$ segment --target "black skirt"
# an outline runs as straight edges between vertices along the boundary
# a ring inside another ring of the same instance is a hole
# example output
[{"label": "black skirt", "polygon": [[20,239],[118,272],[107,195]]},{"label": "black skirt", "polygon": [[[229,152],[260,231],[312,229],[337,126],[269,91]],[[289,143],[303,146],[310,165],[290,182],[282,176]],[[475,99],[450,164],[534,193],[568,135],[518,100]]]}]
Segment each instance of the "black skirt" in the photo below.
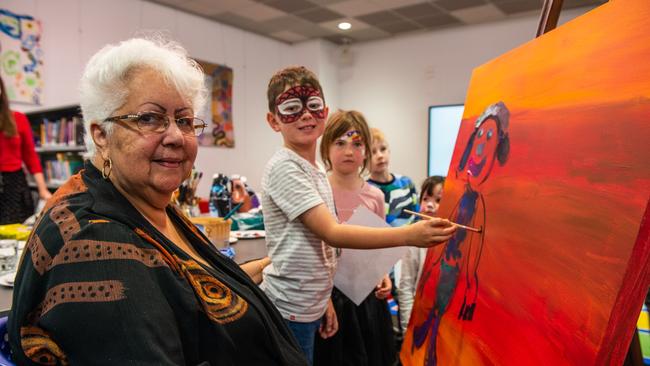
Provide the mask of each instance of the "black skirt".
[{"label": "black skirt", "polygon": [[315,342],[314,355],[314,366],[390,366],[397,363],[397,351],[395,347],[395,339],[392,327],[391,317],[386,300],[380,300],[376,298],[373,292],[358,306],[338,289],[334,287],[331,298],[338,318],[339,330],[333,337],[324,340],[317,333]]},{"label": "black skirt", "polygon": [[0,172],[0,224],[6,224],[21,223],[34,214],[34,203],[31,191],[29,187],[23,169],[13,172]]}]

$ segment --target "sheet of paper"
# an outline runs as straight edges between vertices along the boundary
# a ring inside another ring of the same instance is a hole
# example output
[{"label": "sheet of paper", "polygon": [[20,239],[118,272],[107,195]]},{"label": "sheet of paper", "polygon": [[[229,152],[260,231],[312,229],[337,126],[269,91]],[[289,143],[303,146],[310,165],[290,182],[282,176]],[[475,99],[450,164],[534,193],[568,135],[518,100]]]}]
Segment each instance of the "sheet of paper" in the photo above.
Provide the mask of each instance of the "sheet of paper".
[{"label": "sheet of paper", "polygon": [[[358,305],[372,292],[383,276],[389,272],[391,267],[406,253],[408,247],[390,248],[369,250],[343,249],[339,259],[336,273],[334,279],[335,286],[351,299],[354,303]],[[359,206],[354,212],[346,224],[372,227],[390,227],[387,223],[378,216],[364,206]]]}]

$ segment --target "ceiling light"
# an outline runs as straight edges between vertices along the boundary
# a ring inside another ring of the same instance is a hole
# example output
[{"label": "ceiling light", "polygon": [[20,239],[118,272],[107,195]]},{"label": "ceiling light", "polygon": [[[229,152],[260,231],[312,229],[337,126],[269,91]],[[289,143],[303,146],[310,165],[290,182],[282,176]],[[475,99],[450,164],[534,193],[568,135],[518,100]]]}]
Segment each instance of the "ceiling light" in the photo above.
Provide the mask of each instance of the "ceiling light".
[{"label": "ceiling light", "polygon": [[348,22],[342,22],[338,24],[338,28],[342,30],[348,30],[350,29],[352,25]]}]

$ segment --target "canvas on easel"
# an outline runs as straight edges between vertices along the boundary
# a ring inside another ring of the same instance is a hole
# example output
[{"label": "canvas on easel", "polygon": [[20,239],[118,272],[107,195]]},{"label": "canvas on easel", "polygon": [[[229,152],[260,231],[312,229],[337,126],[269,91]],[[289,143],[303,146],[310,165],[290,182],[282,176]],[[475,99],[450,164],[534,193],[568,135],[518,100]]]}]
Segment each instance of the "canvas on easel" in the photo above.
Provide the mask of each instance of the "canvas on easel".
[{"label": "canvas on easel", "polygon": [[650,54],[647,26],[650,15],[649,0],[618,0],[607,3],[549,33],[475,69],[469,87],[464,114],[445,186],[440,215],[460,224],[481,228],[480,234],[460,229],[449,242],[428,252],[401,354],[403,365],[588,365],[621,364],[628,348],[638,314],[649,285],[650,226],[648,222],[648,201],[650,197]]}]

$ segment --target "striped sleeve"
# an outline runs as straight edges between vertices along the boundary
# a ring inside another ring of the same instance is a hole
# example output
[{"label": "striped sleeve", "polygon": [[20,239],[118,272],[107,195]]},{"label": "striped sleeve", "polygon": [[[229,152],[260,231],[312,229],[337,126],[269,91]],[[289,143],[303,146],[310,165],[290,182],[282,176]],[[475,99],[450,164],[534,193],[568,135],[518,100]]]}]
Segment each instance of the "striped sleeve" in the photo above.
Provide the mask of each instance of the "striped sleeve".
[{"label": "striped sleeve", "polygon": [[289,160],[283,160],[276,163],[272,168],[268,177],[268,181],[266,193],[289,219],[289,221],[293,221],[306,211],[324,202],[322,198],[314,186],[313,179],[308,171],[303,170],[297,162]]}]

